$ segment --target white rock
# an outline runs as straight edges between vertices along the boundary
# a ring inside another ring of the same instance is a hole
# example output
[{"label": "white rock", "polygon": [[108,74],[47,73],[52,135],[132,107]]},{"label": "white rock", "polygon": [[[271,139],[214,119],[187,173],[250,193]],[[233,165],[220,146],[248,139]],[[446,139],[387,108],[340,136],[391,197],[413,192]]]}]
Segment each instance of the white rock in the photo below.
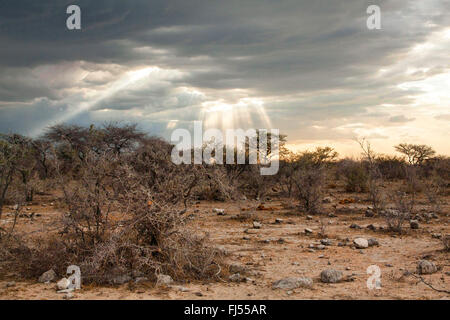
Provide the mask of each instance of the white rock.
[{"label": "white rock", "polygon": [[57,286],[58,290],[64,290],[68,288],[70,284],[70,280],[66,278],[63,278],[57,282]]},{"label": "white rock", "polygon": [[39,277],[38,281],[42,283],[50,282],[54,281],[54,280],[56,277],[57,276],[54,270],[52,269],[44,273]]},{"label": "white rock", "polygon": [[254,221],[256,222],[253,222],[253,228],[256,229],[260,229],[262,226],[262,224],[258,222]]},{"label": "white rock", "polygon": [[173,283],[173,279],[169,275],[159,274],[157,277],[157,285],[169,285]]},{"label": "white rock", "polygon": [[354,243],[356,248],[361,249],[363,249],[368,248],[369,244],[367,239],[363,238],[357,238],[352,242]]},{"label": "white rock", "polygon": [[212,211],[212,212],[217,214],[218,215],[225,215],[225,209],[214,208]]}]

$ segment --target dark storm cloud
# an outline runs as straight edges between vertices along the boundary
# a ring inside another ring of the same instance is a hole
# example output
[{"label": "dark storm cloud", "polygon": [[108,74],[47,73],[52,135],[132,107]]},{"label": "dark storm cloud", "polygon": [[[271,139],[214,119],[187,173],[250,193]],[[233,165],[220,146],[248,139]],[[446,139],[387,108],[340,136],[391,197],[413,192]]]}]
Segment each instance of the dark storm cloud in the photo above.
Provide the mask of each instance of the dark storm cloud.
[{"label": "dark storm cloud", "polygon": [[[126,75],[128,69],[156,66],[166,71],[144,79],[141,84],[113,92],[92,105],[91,109],[70,119],[82,123],[98,119],[98,111],[123,112],[121,117],[139,121],[141,114],[154,121],[166,121],[166,117],[176,115],[180,121],[192,117],[192,113],[176,111],[180,109],[198,110],[202,102],[212,100],[234,103],[244,96],[264,99],[266,109],[275,125],[289,128],[286,122],[299,120],[304,128],[326,121],[332,122],[358,122],[357,117],[368,122],[389,119],[390,125],[410,121],[406,117],[390,115],[388,110],[377,110],[380,104],[408,106],[420,89],[397,87],[401,83],[448,71],[445,54],[437,57],[436,61],[424,58],[413,62],[427,68],[408,75],[403,74],[405,67],[397,64],[407,57],[412,47],[426,41],[431,34],[450,25],[450,0],[418,1],[414,0],[344,1],[318,0],[314,1],[230,0],[129,0],[66,1],[3,0],[0,4],[0,132],[15,127],[19,130],[46,125],[45,119],[59,118],[67,106],[88,101]],[[371,31],[366,28],[366,9],[369,4],[379,4],[382,10],[382,30]],[[71,4],[80,5],[82,14],[82,31],[66,30],[66,7]],[[326,133],[305,130],[295,133],[321,137]],[[234,94],[233,89],[246,90],[244,95]],[[390,70],[383,76],[377,75],[382,68]],[[160,120],[154,117],[166,111]],[[159,122],[158,130],[164,126]]]}]

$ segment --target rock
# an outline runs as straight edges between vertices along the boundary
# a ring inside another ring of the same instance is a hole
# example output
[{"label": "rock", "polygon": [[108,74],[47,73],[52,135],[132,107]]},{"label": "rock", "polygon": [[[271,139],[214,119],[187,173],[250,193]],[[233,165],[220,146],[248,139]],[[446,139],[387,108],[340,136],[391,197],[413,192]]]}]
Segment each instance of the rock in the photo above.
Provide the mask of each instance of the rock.
[{"label": "rock", "polygon": [[256,221],[254,221],[253,224],[253,228],[256,229],[260,229],[262,226],[262,224]]},{"label": "rock", "polygon": [[72,299],[74,298],[74,294],[71,292],[66,293],[63,297],[63,299],[68,300]]},{"label": "rock", "polygon": [[169,285],[173,283],[173,278],[172,280],[171,276],[162,274],[158,274],[157,279],[157,286],[164,285],[168,286]]},{"label": "rock", "polygon": [[309,215],[306,216],[307,220],[313,220],[313,216]]},{"label": "rock", "polygon": [[50,282],[54,281],[57,276],[54,270],[52,269],[48,271],[43,273],[39,278],[38,281],[42,283]]},{"label": "rock", "polygon": [[431,274],[437,272],[437,270],[438,270],[436,266],[433,262],[426,260],[420,260],[418,263],[417,268],[417,272],[420,274]]},{"label": "rock", "polygon": [[16,282],[15,281],[12,281],[8,282],[2,286],[2,287],[6,289],[7,288],[15,287],[16,286]]},{"label": "rock", "polygon": [[419,222],[416,220],[410,220],[410,225],[411,229],[419,229]]},{"label": "rock", "polygon": [[363,249],[368,248],[369,244],[367,239],[361,238],[357,238],[352,242],[354,243],[356,248],[359,249]]},{"label": "rock", "polygon": [[353,223],[353,224],[350,225],[350,228],[355,229],[360,229],[362,228],[358,225]]},{"label": "rock", "polygon": [[275,221],[276,224],[280,224],[283,223],[283,219],[277,218]]},{"label": "rock", "polygon": [[234,282],[241,282],[241,277],[239,273],[236,273],[234,274],[229,277],[229,281]]},{"label": "rock", "polygon": [[329,197],[325,197],[322,201],[322,203],[331,203],[333,200],[333,198]]},{"label": "rock", "polygon": [[368,217],[374,217],[375,215],[375,214],[372,210],[368,209],[367,209],[365,213],[365,216]]},{"label": "rock", "polygon": [[341,281],[343,277],[343,273],[340,271],[332,269],[328,269],[323,271],[322,271],[320,275],[321,281],[325,283],[337,283]]},{"label": "rock", "polygon": [[70,285],[70,280],[66,278],[62,278],[62,279],[58,281],[56,285],[58,290],[63,290],[68,289],[68,288]]},{"label": "rock", "polygon": [[298,288],[311,288],[313,285],[313,280],[310,278],[304,277],[300,277],[298,278],[285,278],[277,281],[272,284],[272,289],[279,289],[290,290]]},{"label": "rock", "polygon": [[442,237],[442,234],[438,233],[433,233],[432,236],[432,238],[439,239],[443,238]]},{"label": "rock", "polygon": [[378,240],[374,238],[370,238],[369,237],[368,242],[369,247],[374,246],[378,246],[379,244]]},{"label": "rock", "polygon": [[332,241],[329,239],[321,239],[320,241],[322,245],[329,246],[333,245],[332,244]]},{"label": "rock", "polygon": [[130,282],[132,279],[133,278],[129,275],[120,275],[115,277],[114,277],[111,282],[116,285],[121,285]]},{"label": "rock", "polygon": [[321,244],[319,245],[318,246],[317,244],[316,249],[321,250],[325,250],[326,246]]},{"label": "rock", "polygon": [[217,214],[218,215],[225,215],[225,211],[224,209],[214,208],[212,211],[212,212]]},{"label": "rock", "polygon": [[306,235],[307,234],[312,234],[313,232],[311,229],[307,228],[306,227],[304,231]]},{"label": "rock", "polygon": [[367,226],[367,229],[374,231],[376,231],[376,226],[372,224],[371,224]]},{"label": "rock", "polygon": [[135,280],[135,282],[136,284],[144,282],[147,282],[149,279],[146,277],[137,277]]}]

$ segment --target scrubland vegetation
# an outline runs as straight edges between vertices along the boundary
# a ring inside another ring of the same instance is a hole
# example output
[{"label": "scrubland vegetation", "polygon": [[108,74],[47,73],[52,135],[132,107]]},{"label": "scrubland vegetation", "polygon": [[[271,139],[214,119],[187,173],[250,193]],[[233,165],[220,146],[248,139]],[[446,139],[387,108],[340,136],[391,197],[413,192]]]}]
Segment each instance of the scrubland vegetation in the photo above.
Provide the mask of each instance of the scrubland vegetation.
[{"label": "scrubland vegetation", "polygon": [[[323,207],[326,191],[342,184],[346,192],[364,195],[370,205],[370,213],[385,220],[386,232],[401,234],[405,226],[416,214],[418,194],[425,195],[429,206],[437,213],[441,212],[444,198],[449,195],[450,179],[450,159],[443,156],[437,156],[429,146],[401,144],[394,148],[401,153],[397,156],[376,154],[367,141],[359,141],[362,153],[361,159],[342,158],[330,147],[295,153],[286,149],[281,141],[279,174],[272,176],[260,176],[259,165],[220,165],[214,164],[192,165],[174,165],[171,160],[172,145],[162,139],[150,136],[138,130],[135,125],[107,124],[101,127],[92,126],[88,128],[69,125],[59,125],[49,128],[43,136],[33,139],[15,134],[5,134],[0,137],[0,221],[6,219],[3,208],[11,208],[10,222],[0,224],[0,270],[14,270],[22,279],[35,279],[50,268],[63,275],[68,265],[80,265],[84,283],[109,284],[119,276],[146,277],[155,282],[159,274],[165,274],[180,282],[192,279],[213,281],[221,279],[228,273],[226,252],[215,246],[201,230],[194,232],[186,226],[189,221],[189,209],[199,200],[221,201],[234,204],[239,210],[241,202],[247,199],[254,200],[254,210],[270,197],[288,202],[296,213],[324,217],[331,213]],[[61,213],[51,228],[29,233],[18,228],[28,204],[34,202],[36,195],[55,195],[57,199],[55,205]],[[442,236],[443,246],[448,251],[450,237]]]}]

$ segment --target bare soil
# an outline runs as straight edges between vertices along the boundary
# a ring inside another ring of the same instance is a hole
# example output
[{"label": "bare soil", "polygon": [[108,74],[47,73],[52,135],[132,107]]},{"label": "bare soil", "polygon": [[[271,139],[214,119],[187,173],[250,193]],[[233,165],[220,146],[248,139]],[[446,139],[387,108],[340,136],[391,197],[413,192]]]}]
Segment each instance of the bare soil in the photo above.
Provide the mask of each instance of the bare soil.
[{"label": "bare soil", "polygon": [[[440,270],[432,275],[424,275],[423,279],[437,289],[450,291],[450,254],[444,251],[442,241],[431,234],[449,234],[449,196],[437,218],[420,222],[420,229],[412,230],[407,222],[404,234],[396,234],[378,229],[386,224],[382,217],[365,218],[365,212],[369,204],[364,194],[349,194],[331,189],[329,193],[335,200],[325,205],[326,211],[333,216],[316,216],[310,217],[296,209],[292,200],[275,198],[266,202],[258,210],[256,201],[243,201],[239,203],[198,201],[186,214],[191,216],[187,226],[197,232],[208,233],[213,243],[224,248],[228,252],[227,263],[245,267],[246,282],[234,283],[226,279],[213,283],[192,282],[188,283],[177,283],[169,287],[157,287],[149,283],[129,284],[113,287],[84,286],[74,293],[74,299],[267,299],[450,299],[450,294],[434,290],[413,276],[405,275],[405,271],[415,271],[418,261],[424,258],[434,262]],[[55,223],[61,212],[52,202],[56,202],[53,196],[39,196],[24,212],[29,215],[34,212],[33,218],[23,217],[19,219],[18,231],[33,232],[40,236],[58,227]],[[13,274],[7,274],[0,277],[0,299],[62,299],[64,294],[56,293],[55,284],[42,284],[35,281],[21,281]],[[272,282],[283,278],[309,276],[315,281],[312,289],[272,290]],[[354,280],[333,284],[321,283],[319,276],[323,269],[338,269]],[[369,276],[366,270],[370,265],[377,265],[381,270],[382,289],[369,290],[366,283]],[[379,245],[360,250],[351,245],[356,237],[377,238]],[[309,248],[310,244],[317,243],[323,238],[329,238],[333,244],[321,250]],[[418,212],[430,212],[424,199],[419,199]],[[225,208],[226,215],[220,216],[212,212],[212,208]],[[12,217],[8,217],[2,221],[5,228],[11,223]],[[253,220],[263,224],[260,229],[253,229]],[[317,235],[325,224],[326,237]],[[241,219],[235,219],[237,214],[250,215]],[[305,228],[313,229],[313,234],[305,234]],[[359,225],[361,229],[350,228],[351,223]],[[372,224],[376,226],[376,232],[366,227]],[[346,242],[346,246],[337,246],[339,242]],[[4,214],[10,211],[6,206]],[[278,224],[275,219],[282,219]]]}]

